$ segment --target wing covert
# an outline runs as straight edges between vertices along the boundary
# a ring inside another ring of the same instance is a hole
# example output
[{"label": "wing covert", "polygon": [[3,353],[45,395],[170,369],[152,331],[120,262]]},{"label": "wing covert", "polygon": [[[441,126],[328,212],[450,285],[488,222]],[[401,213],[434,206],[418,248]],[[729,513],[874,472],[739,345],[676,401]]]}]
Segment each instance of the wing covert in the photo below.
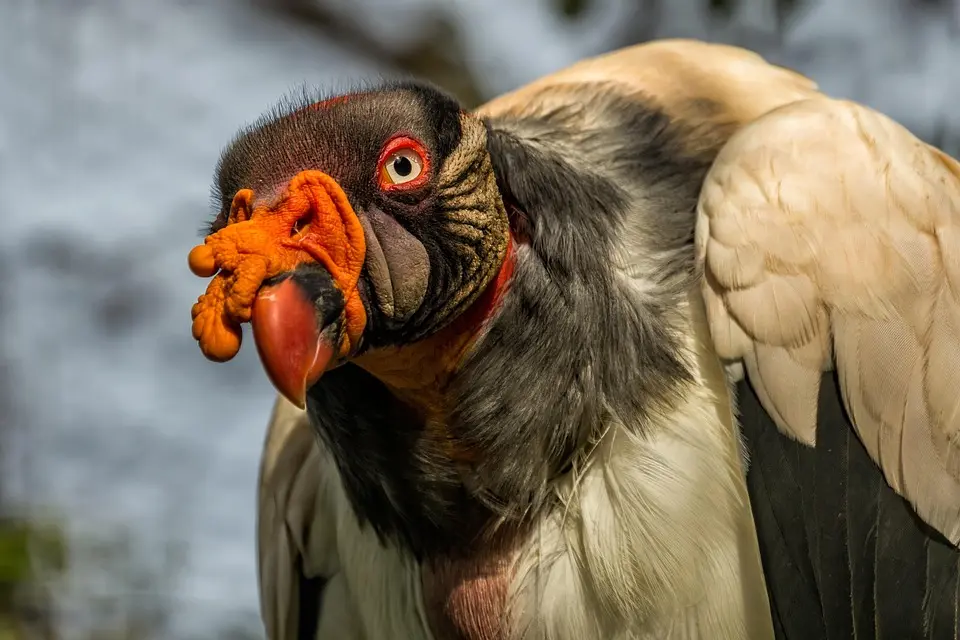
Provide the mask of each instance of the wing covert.
[{"label": "wing covert", "polygon": [[817,401],[822,371],[836,369],[845,406],[866,449],[893,489],[910,501],[920,516],[957,546],[960,539],[960,164],[881,114],[854,103],[822,97],[799,101],[772,111],[738,131],[722,149],[705,180],[698,208],[697,250],[704,272],[702,288],[715,347],[722,358],[742,362],[762,404],[783,432],[811,446],[816,441]]}]

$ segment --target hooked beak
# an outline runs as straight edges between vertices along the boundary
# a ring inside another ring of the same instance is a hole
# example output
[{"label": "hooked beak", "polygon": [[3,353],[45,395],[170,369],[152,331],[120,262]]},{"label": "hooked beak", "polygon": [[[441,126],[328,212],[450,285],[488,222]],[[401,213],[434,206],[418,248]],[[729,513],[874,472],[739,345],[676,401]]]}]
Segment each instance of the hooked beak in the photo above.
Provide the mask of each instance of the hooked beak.
[{"label": "hooked beak", "polygon": [[296,271],[281,275],[260,288],[252,309],[251,322],[255,343],[267,376],[281,394],[300,409],[305,407],[307,392],[319,379],[339,354],[344,320],[344,298],[328,272],[320,266],[298,268]]},{"label": "hooked beak", "polygon": [[256,205],[250,188],[237,191],[225,226],[205,237],[204,243],[191,250],[188,263],[196,275],[214,278],[192,309],[192,330],[205,356],[218,361],[228,360],[238,352],[241,341],[240,325],[250,320],[256,344],[267,375],[280,392],[300,408],[304,407],[308,390],[334,361],[356,352],[367,324],[367,311],[358,285],[366,254],[364,230],[345,193],[333,177],[314,169],[298,172],[273,205]]}]

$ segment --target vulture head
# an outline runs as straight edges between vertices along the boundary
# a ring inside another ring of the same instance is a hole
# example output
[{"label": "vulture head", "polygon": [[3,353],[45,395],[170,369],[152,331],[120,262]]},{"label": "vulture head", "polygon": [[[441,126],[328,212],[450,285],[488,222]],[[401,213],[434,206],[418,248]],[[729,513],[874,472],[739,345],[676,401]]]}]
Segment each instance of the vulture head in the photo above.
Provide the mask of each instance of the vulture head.
[{"label": "vulture head", "polygon": [[[617,105],[617,96],[588,88],[583,99],[611,101],[610,113],[623,118],[569,147],[586,128],[579,111],[566,109],[502,126],[465,110],[456,100],[427,85],[400,83],[318,102],[293,101],[246,129],[225,150],[215,175],[219,212],[203,245],[191,253],[191,267],[201,276],[217,275],[194,310],[194,333],[208,357],[223,361],[239,349],[239,324],[249,321],[264,368],[281,394],[306,411],[339,468],[346,493],[360,521],[420,557],[465,551],[474,542],[517,531],[557,500],[554,483],[578,465],[612,414],[636,424],[669,403],[689,374],[670,320],[693,271],[692,233],[697,174],[707,165],[672,148],[663,116]],[[616,266],[625,230],[636,246],[651,246],[649,290],[660,293],[641,299]],[[665,221],[631,214],[656,208],[685,208],[685,214]],[[623,141],[650,138],[649,144],[624,146]],[[649,174],[650,188],[634,188]]]},{"label": "vulture head", "polygon": [[[427,362],[424,356],[400,366],[395,361],[407,346],[437,335],[459,319],[459,333],[470,334],[483,319],[484,309],[471,309],[503,267],[510,241],[509,227],[486,148],[486,131],[481,121],[464,113],[455,101],[438,92],[403,86],[314,103],[263,121],[240,136],[223,155],[215,178],[220,210],[210,232],[228,226],[239,195],[254,220],[259,215],[276,217],[276,208],[295,191],[319,179],[315,188],[341,205],[333,222],[324,207],[308,206],[271,232],[283,234],[305,250],[263,281],[250,312],[256,344],[268,376],[286,398],[303,408],[310,390],[327,370],[350,360],[389,379],[415,376],[417,367],[432,369],[442,362]],[[435,340],[428,347],[450,351],[437,358],[457,358],[465,344],[452,333],[442,345]],[[356,273],[330,256],[340,251],[351,253]],[[345,233],[331,235],[330,224],[345,226]],[[351,228],[363,237],[350,238]]]}]

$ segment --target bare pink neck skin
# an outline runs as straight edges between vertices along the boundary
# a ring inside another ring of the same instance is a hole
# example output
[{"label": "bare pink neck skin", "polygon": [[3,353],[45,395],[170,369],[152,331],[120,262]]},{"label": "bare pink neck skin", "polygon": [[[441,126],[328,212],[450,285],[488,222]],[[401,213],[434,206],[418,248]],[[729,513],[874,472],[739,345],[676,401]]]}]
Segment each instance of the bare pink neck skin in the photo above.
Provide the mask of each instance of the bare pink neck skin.
[{"label": "bare pink neck skin", "polygon": [[513,575],[512,564],[513,554],[508,550],[499,550],[467,558],[444,559],[426,562],[422,570],[422,584],[424,601],[430,625],[436,640],[505,640],[508,636],[507,622],[505,614],[508,592]]}]

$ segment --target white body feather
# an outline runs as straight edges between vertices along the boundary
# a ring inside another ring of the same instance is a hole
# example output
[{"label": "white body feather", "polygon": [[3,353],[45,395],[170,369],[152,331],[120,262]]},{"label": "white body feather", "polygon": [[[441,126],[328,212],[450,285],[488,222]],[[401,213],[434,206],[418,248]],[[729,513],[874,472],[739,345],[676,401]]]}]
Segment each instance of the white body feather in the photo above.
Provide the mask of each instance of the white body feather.
[{"label": "white body feather", "polygon": [[569,508],[546,519],[520,559],[515,606],[525,638],[601,640],[608,616],[631,630],[620,638],[641,639],[772,638],[772,631],[749,501],[745,490],[738,441],[720,362],[700,340],[706,337],[699,300],[692,298],[688,311],[691,328],[687,355],[697,375],[677,409],[649,426],[647,436],[637,436],[617,422],[605,426],[606,433],[582,473],[568,478]]}]

